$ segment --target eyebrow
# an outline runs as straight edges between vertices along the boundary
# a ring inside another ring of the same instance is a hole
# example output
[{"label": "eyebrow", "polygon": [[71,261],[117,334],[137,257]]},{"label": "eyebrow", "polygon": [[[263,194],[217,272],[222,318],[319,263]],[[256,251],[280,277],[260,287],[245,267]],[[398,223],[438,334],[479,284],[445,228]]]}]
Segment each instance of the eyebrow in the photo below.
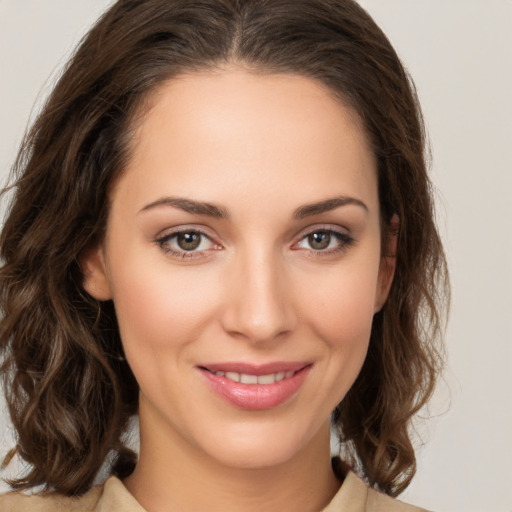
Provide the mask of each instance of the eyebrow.
[{"label": "eyebrow", "polygon": [[361,207],[367,212],[369,211],[367,205],[362,201],[356,198],[343,196],[339,196],[328,199],[322,201],[301,206],[293,213],[293,218],[300,219],[307,217],[324,213],[343,206],[354,205]]},{"label": "eyebrow", "polygon": [[[184,198],[167,196],[150,203],[142,208],[139,213],[155,208],[163,206],[171,206],[182,210],[188,213],[202,215],[220,219],[229,219],[230,215],[225,208],[206,202],[202,202]],[[304,205],[296,209],[292,217],[299,220],[307,217],[321,214],[343,206],[354,205],[361,207],[367,212],[369,211],[365,203],[356,198],[343,196],[336,197],[313,203]]]},{"label": "eyebrow", "polygon": [[165,206],[171,206],[182,210],[188,213],[208,216],[220,219],[228,219],[229,215],[226,209],[207,202],[201,202],[189,199],[169,196],[161,198],[143,207],[139,213],[158,207]]}]

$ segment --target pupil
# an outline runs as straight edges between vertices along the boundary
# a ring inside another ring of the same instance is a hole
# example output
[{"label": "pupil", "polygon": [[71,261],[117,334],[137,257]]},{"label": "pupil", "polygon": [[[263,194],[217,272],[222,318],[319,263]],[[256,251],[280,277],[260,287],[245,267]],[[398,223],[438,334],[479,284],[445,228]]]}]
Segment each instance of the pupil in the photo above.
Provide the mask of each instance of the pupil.
[{"label": "pupil", "polygon": [[197,233],[180,233],[177,238],[177,242],[179,247],[184,250],[189,251],[196,249],[199,245],[201,240],[201,236]]},{"label": "pupil", "polygon": [[309,235],[308,240],[311,247],[318,250],[322,250],[328,248],[330,241],[331,237],[329,233],[322,232],[318,232]]}]

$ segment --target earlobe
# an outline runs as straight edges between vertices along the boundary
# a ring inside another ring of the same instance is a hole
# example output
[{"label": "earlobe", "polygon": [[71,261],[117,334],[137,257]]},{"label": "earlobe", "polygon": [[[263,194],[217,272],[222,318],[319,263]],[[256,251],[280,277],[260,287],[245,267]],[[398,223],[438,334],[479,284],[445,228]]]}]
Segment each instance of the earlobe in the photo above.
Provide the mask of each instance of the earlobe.
[{"label": "earlobe", "polygon": [[102,246],[98,245],[83,252],[79,259],[81,268],[83,275],[83,288],[94,298],[101,301],[105,301],[111,299],[112,297]]},{"label": "earlobe", "polygon": [[378,280],[378,287],[377,291],[374,311],[376,313],[381,310],[388,296],[394,277],[396,266],[397,251],[399,228],[399,217],[395,214],[394,214],[388,227],[387,242],[384,253],[381,258]]}]

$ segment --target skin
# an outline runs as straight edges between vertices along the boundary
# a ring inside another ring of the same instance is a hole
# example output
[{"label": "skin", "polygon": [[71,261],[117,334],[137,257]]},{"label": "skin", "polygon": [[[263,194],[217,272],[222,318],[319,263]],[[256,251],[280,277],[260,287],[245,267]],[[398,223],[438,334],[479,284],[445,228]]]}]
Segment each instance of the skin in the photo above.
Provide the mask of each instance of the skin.
[{"label": "skin", "polygon": [[[152,96],[151,106],[138,128],[131,159],[111,194],[112,203],[104,242],[82,256],[86,290],[99,300],[114,300],[126,357],[140,385],[140,458],[134,473],[123,482],[148,512],[172,510],[249,511],[320,511],[340,488],[330,466],[329,417],[355,380],[366,356],[373,315],[385,302],[394,270],[394,257],[382,258],[376,164],[357,114],[331,95],[320,83],[300,76],[257,74],[235,67],[183,75],[161,86]],[[261,364],[277,361],[306,361],[312,365],[302,386],[291,398],[278,406],[262,410],[246,410],[225,401],[211,390],[197,368],[203,363],[227,361]],[[217,206],[226,218],[187,211],[162,199],[170,197],[203,202]],[[198,249],[184,252],[174,234],[176,229],[199,230],[205,234]],[[353,202],[315,213],[296,218],[298,208],[338,197],[352,198]],[[311,246],[311,232],[329,242],[326,249]]]}]

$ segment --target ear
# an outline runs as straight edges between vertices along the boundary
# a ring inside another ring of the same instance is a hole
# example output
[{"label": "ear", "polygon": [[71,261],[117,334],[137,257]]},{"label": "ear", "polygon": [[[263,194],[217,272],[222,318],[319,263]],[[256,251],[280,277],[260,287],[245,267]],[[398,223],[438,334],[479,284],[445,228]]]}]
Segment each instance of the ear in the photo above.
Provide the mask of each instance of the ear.
[{"label": "ear", "polygon": [[379,271],[377,289],[374,312],[376,313],[381,310],[388,296],[392,283],[396,267],[396,259],[398,239],[399,229],[399,220],[398,215],[394,214],[387,229],[387,239],[381,259]]},{"label": "ear", "polygon": [[101,301],[111,300],[112,296],[102,245],[98,245],[83,252],[79,259],[80,265],[83,275],[83,288],[94,298]]}]

